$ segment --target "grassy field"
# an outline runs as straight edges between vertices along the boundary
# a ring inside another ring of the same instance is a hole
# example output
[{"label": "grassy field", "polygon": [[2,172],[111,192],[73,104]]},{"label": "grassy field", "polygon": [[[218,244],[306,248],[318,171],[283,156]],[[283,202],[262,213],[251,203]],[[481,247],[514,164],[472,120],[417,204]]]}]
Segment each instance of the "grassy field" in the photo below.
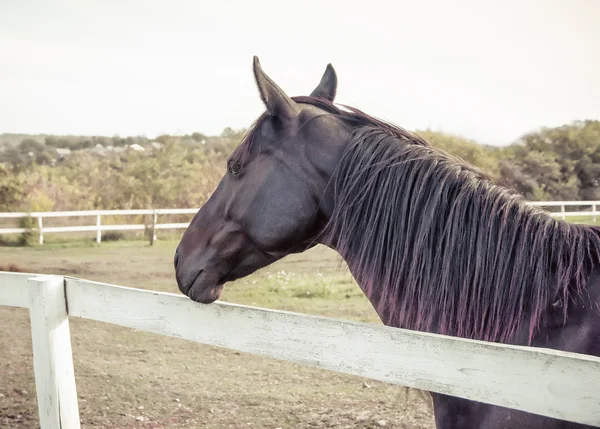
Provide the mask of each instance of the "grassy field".
[{"label": "grassy field", "polygon": [[570,216],[566,218],[566,221],[576,224],[580,224],[595,225],[597,226],[600,225],[600,216],[598,216],[595,220],[590,216]]},{"label": "grassy field", "polygon": [[[71,319],[71,329],[82,426],[86,428],[361,428],[434,428],[430,400],[420,392],[369,380],[311,368],[91,321]],[[319,247],[305,253],[289,257],[246,278],[226,286],[222,300],[238,303],[376,323],[381,323],[338,256],[327,248]],[[42,247],[0,247],[0,265],[13,263],[30,272],[62,274],[128,286],[179,293],[173,278],[172,258],[177,240],[161,240],[151,247],[142,241],[111,242],[93,246],[89,241],[49,244]],[[23,309],[0,308],[0,428],[38,428],[38,423],[28,315]]]}]

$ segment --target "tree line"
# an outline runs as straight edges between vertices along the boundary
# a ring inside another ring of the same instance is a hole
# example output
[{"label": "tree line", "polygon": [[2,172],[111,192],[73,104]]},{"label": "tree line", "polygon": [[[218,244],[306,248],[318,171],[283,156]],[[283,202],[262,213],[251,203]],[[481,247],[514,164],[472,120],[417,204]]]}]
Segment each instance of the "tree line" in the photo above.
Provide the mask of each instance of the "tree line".
[{"label": "tree line", "polygon": [[[226,158],[239,142],[245,131],[226,128],[220,136],[209,137],[199,132],[184,136],[160,136],[152,141],[160,142],[159,146],[149,146],[150,141],[142,137],[93,137],[73,139],[48,136],[43,143],[32,139],[23,139],[18,145],[6,147],[0,153],[0,211],[45,211],[97,209],[119,209],[161,207],[197,207],[209,196],[224,172]],[[600,121],[586,120],[573,122],[559,127],[541,129],[523,136],[511,145],[500,147],[486,146],[459,136],[427,130],[415,131],[432,144],[485,170],[498,183],[513,188],[530,200],[600,200]],[[147,147],[145,151],[98,152],[90,149],[100,147],[126,147],[134,143]],[[73,152],[67,156],[61,157],[56,148],[67,148]]]}]

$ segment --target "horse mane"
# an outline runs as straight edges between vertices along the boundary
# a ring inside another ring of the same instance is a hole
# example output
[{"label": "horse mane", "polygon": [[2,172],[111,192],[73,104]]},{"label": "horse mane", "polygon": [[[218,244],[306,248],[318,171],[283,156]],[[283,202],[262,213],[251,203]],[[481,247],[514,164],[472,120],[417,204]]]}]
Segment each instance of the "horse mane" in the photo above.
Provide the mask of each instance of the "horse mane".
[{"label": "horse mane", "polygon": [[[331,183],[335,197],[333,212],[322,233],[322,240],[335,246],[351,268],[354,276],[368,297],[376,297],[374,304],[387,325],[488,341],[510,342],[524,323],[528,323],[529,343],[533,339],[550,306],[558,301],[562,304],[566,321],[569,303],[583,292],[591,269],[600,256],[600,238],[591,228],[558,220],[539,208],[528,204],[514,191],[495,185],[483,171],[431,145],[418,135],[349,107],[344,110],[327,101],[309,97],[293,97],[296,102],[311,104],[354,125],[354,133],[346,147]],[[269,115],[262,114],[233,155],[239,157],[249,152],[257,128]]]},{"label": "horse mane", "polygon": [[389,325],[481,340],[511,342],[524,323],[528,323],[528,339],[530,344],[550,306],[560,299],[566,320],[569,303],[584,290],[591,269],[600,256],[600,238],[591,228],[557,220],[544,211],[525,202],[522,196],[511,190],[498,186],[483,172],[388,123],[383,128],[378,121],[362,124],[368,117],[360,115],[360,123],[345,150],[332,182],[335,198],[333,213],[323,232],[324,241],[332,243],[347,262],[366,295],[375,298],[376,309]]}]

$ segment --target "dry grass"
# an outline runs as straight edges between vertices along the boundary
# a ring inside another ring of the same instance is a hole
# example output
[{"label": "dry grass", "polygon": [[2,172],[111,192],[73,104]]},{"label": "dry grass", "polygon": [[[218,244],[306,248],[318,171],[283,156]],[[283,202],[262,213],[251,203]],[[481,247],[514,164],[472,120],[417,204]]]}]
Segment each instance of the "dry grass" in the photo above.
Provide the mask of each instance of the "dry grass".
[{"label": "dry grass", "polygon": [[[75,319],[71,321],[75,368],[83,427],[108,428],[308,428],[327,427],[348,428],[434,428],[429,400],[419,392],[387,384],[283,362],[95,322]],[[222,300],[246,304],[379,323],[375,313],[337,256],[328,249],[318,248],[304,254],[292,256],[227,287]],[[178,292],[173,280],[172,255],[177,241],[161,241],[152,247],[140,241],[107,243],[98,246],[82,243],[76,246],[61,245],[27,248],[0,248],[0,266],[15,265],[29,272],[64,274],[100,281],[150,289]],[[25,310],[0,307],[0,428],[38,428],[28,315]]]}]

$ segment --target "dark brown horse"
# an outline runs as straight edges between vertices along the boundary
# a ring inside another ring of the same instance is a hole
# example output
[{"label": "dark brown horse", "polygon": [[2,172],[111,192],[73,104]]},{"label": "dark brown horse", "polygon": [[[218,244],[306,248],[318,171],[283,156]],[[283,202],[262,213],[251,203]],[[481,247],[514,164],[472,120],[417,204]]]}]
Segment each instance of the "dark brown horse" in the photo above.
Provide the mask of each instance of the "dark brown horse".
[{"label": "dark brown horse", "polygon": [[[386,325],[490,341],[539,346],[600,356],[600,287],[599,270],[600,240],[597,231],[587,226],[569,224],[525,203],[517,194],[496,185],[481,171],[433,147],[417,135],[353,109],[341,109],[333,104],[338,79],[330,64],[310,97],[289,97],[264,73],[255,57],[254,74],[266,110],[228,160],[227,171],[212,196],[197,213],[182,238],[175,255],[176,278],[181,291],[195,301],[208,304],[219,298],[225,283],[247,275],[291,253],[303,251],[321,242],[342,254],[359,285]],[[577,428],[583,426],[495,406],[432,393],[437,428],[479,428],[490,429],[527,428]]]}]

